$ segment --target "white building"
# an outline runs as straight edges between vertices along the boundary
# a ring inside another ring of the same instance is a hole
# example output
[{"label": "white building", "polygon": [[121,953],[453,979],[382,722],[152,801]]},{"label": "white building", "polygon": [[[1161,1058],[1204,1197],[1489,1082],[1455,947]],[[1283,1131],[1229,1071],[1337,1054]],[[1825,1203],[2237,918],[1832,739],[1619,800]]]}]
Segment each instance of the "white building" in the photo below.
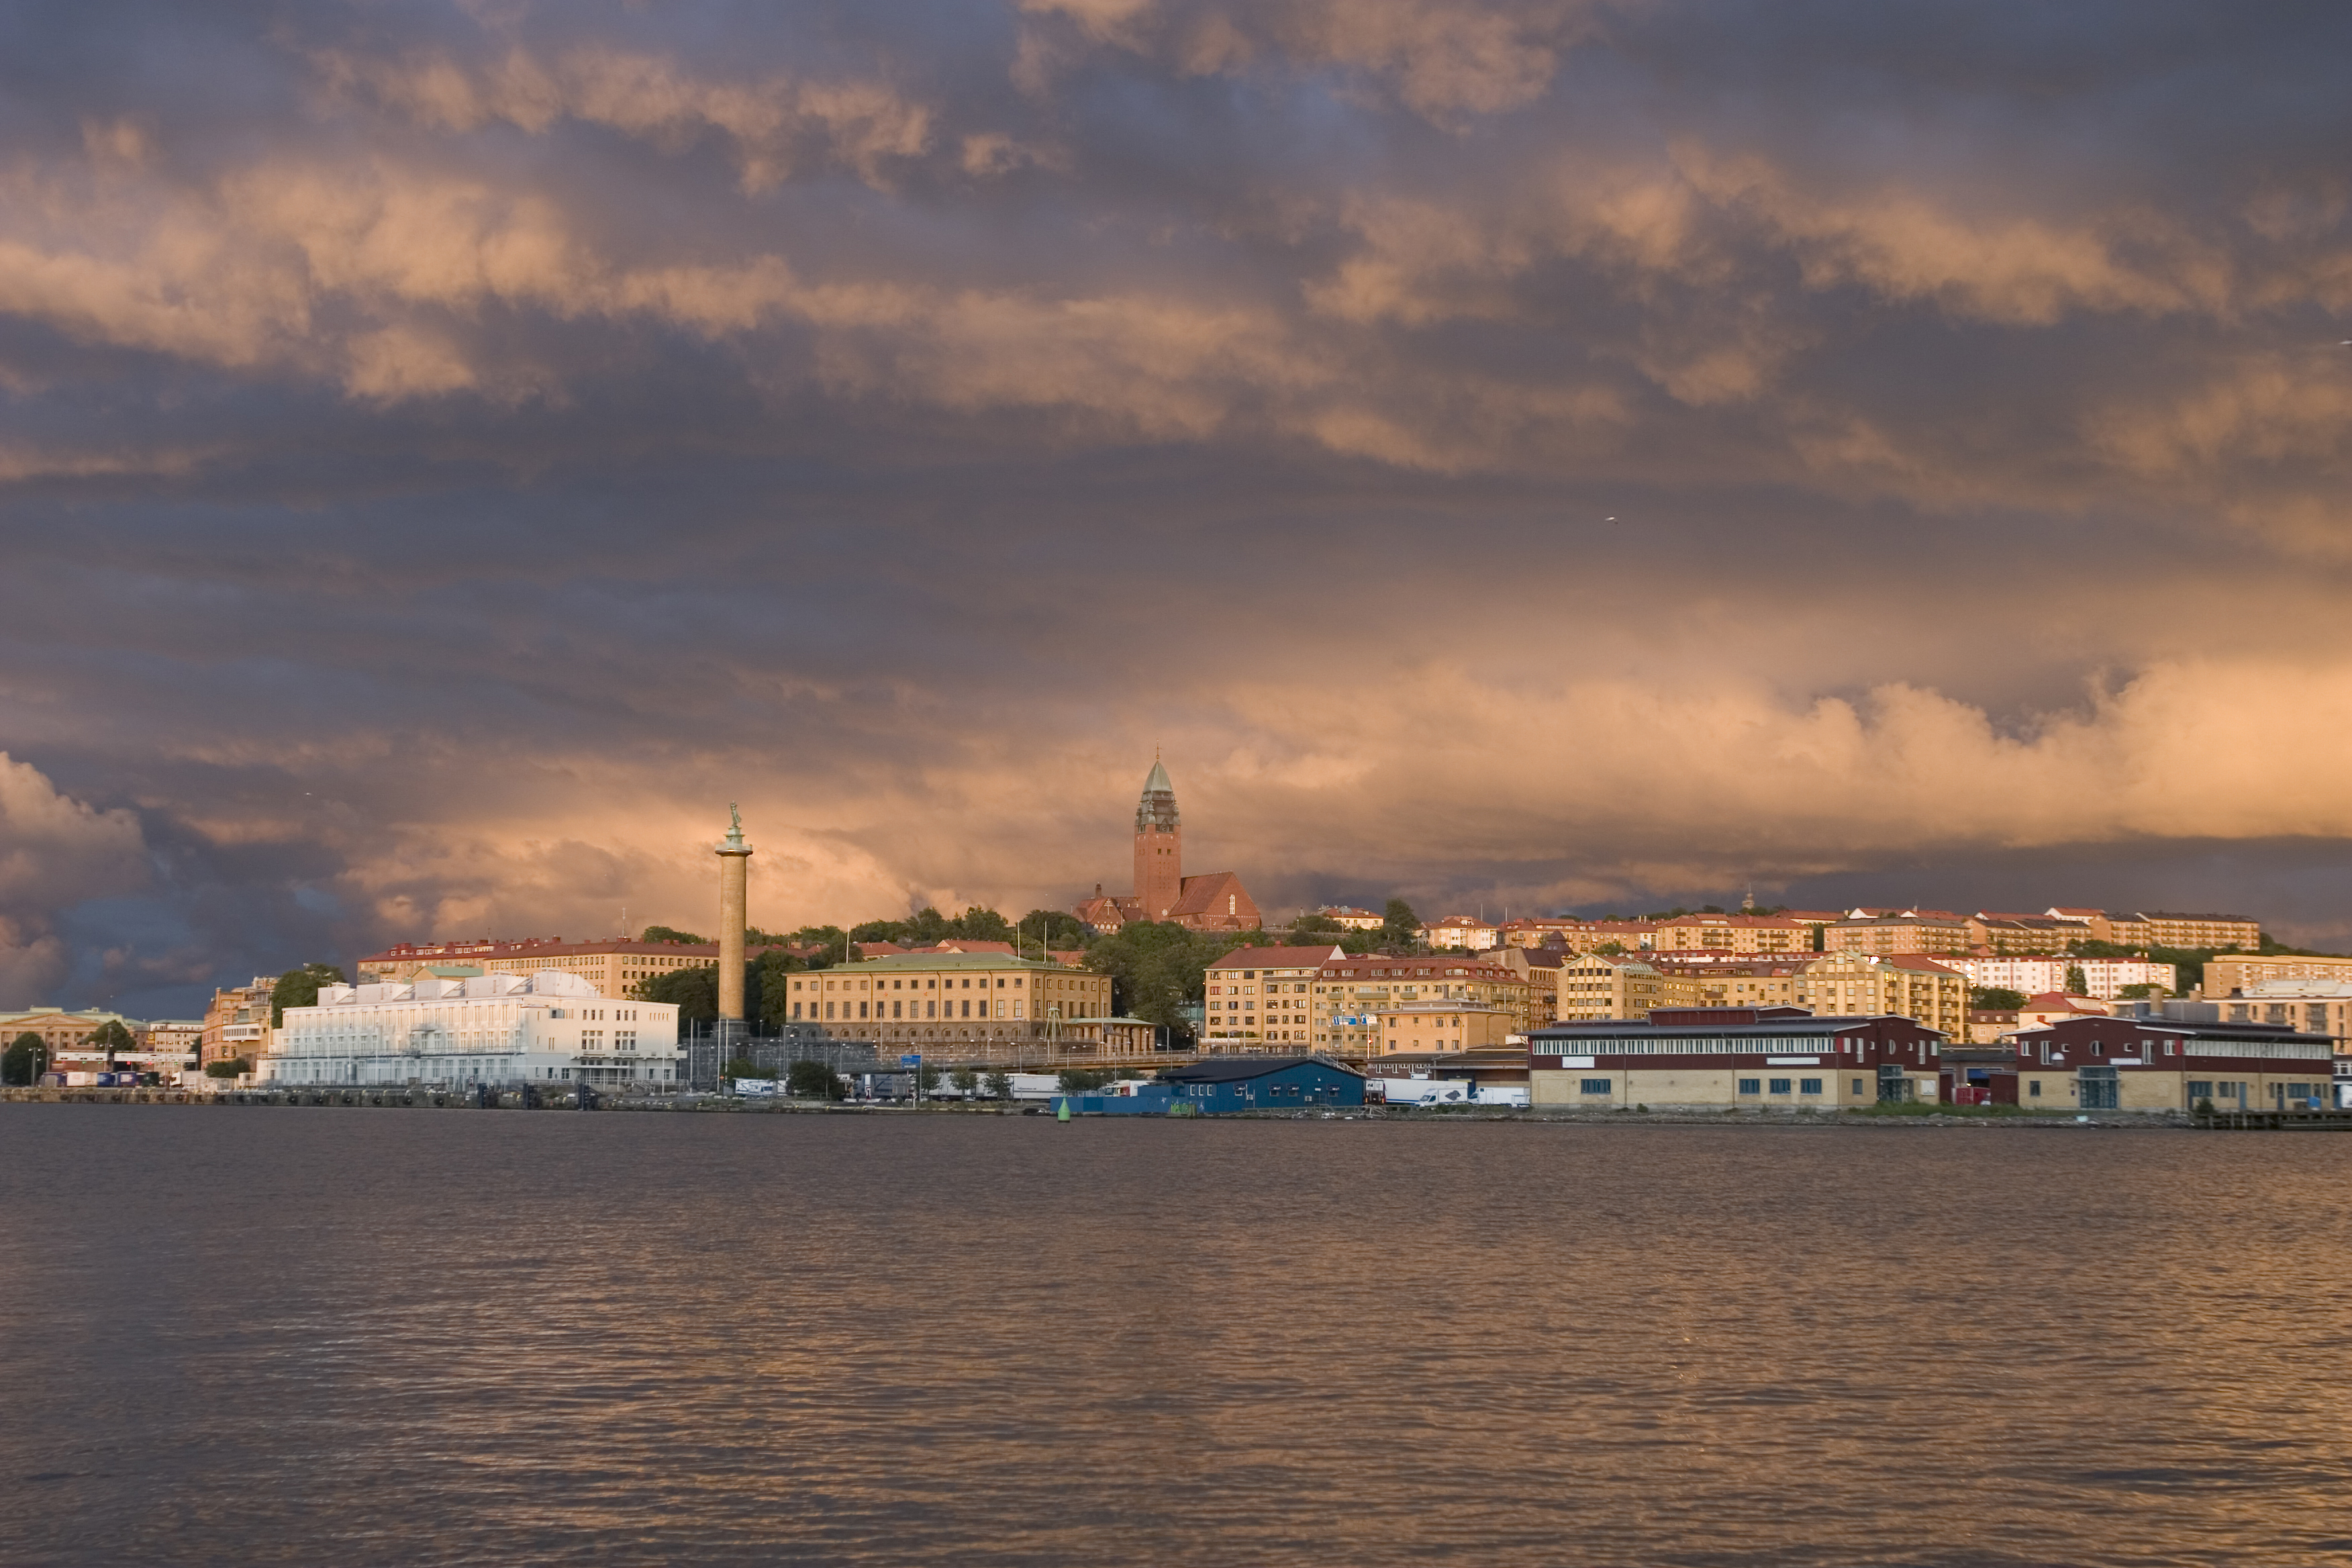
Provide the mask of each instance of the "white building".
[{"label": "white building", "polygon": [[268,1051],[255,1064],[257,1081],[280,1085],[447,1085],[590,1082],[676,1086],[683,1073],[676,1005],[604,997],[584,977],[551,970],[527,974],[499,973],[462,979],[423,976],[412,984],[323,986],[316,1006],[288,1008]]},{"label": "white building", "polygon": [[1975,987],[2010,989],[2028,996],[2069,992],[2068,971],[2080,968],[2085,986],[2077,994],[2105,1001],[2116,1000],[2126,986],[2148,984],[2161,987],[2161,994],[2169,995],[2179,985],[2174,964],[2114,958],[2021,957],[1966,958],[1938,954],[1936,962],[1964,973]]}]

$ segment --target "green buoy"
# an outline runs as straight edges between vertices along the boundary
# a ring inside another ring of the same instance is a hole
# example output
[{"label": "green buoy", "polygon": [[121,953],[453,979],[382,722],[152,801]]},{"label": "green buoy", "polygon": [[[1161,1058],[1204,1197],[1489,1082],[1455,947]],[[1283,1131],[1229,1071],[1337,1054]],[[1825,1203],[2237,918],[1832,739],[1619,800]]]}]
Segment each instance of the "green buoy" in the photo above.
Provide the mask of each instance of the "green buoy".
[{"label": "green buoy", "polygon": [[1068,1097],[1066,1095],[1059,1100],[1056,1118],[1058,1121],[1066,1123],[1069,1121],[1071,1117]]}]

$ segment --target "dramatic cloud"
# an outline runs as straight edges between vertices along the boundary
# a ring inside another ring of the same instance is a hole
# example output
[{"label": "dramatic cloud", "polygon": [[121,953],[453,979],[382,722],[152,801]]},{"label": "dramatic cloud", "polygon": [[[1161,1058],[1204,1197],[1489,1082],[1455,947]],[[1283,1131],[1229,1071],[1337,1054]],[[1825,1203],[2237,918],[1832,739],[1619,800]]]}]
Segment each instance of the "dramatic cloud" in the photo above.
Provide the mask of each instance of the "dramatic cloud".
[{"label": "dramatic cloud", "polygon": [[2340,12],[2073,1],[2032,9],[1631,0],[931,0],[909,7],[413,4],[14,8],[0,29],[0,744],[9,752],[0,1002],[95,999],[185,1011],[205,983],[435,931],[579,931],[708,918],[709,836],[744,801],[764,923],[851,918],[918,901],[1066,902],[1124,864],[1123,820],[1153,744],[1171,757],[1197,850],[1281,905],[1386,890],[1534,907],[1890,885],[1885,897],[2257,903],[2290,935],[2352,937],[2335,866],[2352,653],[2337,633],[2352,564],[2352,207]]}]

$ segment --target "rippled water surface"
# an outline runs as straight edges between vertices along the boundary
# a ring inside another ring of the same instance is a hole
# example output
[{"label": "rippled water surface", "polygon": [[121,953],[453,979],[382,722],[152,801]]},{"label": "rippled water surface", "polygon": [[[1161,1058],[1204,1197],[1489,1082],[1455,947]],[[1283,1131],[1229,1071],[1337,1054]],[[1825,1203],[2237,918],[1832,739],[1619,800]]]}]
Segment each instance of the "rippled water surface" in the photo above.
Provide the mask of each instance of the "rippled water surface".
[{"label": "rippled water surface", "polygon": [[0,1106],[0,1559],[11,1563],[2287,1563],[2352,1553],[2352,1247],[2341,1194],[2352,1138],[2036,1131],[1050,1121],[1043,1118],[720,1116]]}]

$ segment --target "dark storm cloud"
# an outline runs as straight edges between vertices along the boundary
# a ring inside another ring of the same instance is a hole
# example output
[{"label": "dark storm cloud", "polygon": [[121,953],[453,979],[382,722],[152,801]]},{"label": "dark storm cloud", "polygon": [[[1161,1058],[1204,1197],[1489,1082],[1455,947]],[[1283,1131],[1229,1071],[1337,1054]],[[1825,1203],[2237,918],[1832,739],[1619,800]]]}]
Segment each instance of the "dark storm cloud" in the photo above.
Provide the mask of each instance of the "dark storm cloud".
[{"label": "dark storm cloud", "polygon": [[[2162,881],[2272,898],[2295,930],[2343,929],[2308,883],[2217,873],[2181,843],[2333,844],[2352,668],[2338,626],[2352,528],[2341,479],[2352,380],[2343,15],[2326,6],[1487,4],[1480,0],[1049,1],[917,6],[539,5],[12,6],[0,22],[0,745],[14,760],[0,856],[43,870],[0,886],[4,1001],[183,985],[431,931],[603,929],[632,911],[691,923],[707,899],[703,841],[731,796],[765,837],[754,889],[772,925],[929,899],[1055,902],[1116,872],[1142,750],[1167,747],[1200,851],[1282,903],[1395,888],[1523,907],[1916,875],[1920,888],[2049,855],[2050,902],[2162,901]],[[2294,736],[2282,766],[2249,755],[2248,736]]]}]

